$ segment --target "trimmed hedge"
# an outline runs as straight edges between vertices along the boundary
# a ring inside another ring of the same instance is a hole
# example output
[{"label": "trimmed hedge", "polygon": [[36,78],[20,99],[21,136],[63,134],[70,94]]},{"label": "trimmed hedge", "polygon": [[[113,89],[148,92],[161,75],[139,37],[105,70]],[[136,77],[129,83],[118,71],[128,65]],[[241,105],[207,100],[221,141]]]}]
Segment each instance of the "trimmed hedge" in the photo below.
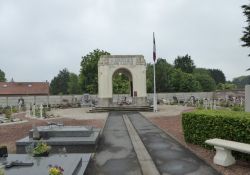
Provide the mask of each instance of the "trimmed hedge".
[{"label": "trimmed hedge", "polygon": [[[227,111],[215,110],[199,110],[191,112],[182,113],[182,123],[185,140],[186,142],[195,144],[211,149],[212,147],[206,144],[205,145],[205,140],[214,138],[218,138],[250,144],[250,113],[244,112]],[[250,155],[246,154],[238,153],[233,153],[237,158],[250,160]]]}]

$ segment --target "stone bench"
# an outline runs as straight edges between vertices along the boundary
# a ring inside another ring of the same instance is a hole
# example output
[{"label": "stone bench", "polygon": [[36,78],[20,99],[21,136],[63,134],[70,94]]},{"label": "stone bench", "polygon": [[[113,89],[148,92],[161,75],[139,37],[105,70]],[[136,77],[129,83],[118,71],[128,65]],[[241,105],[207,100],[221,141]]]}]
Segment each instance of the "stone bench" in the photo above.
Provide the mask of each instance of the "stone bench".
[{"label": "stone bench", "polygon": [[232,141],[220,139],[215,138],[215,139],[206,140],[205,142],[206,144],[214,146],[214,147],[216,150],[216,154],[214,157],[213,162],[218,165],[225,166],[229,166],[234,164],[235,162],[235,158],[232,156],[231,151],[232,150],[244,153],[246,153],[250,154],[250,144],[248,144]]}]

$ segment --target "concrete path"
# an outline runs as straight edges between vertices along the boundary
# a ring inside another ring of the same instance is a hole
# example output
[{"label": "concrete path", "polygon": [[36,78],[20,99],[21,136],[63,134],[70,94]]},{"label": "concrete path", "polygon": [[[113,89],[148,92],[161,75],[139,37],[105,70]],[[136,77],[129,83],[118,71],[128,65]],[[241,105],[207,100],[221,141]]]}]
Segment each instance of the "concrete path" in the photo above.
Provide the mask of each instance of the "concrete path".
[{"label": "concrete path", "polygon": [[128,115],[131,121],[149,153],[150,154],[160,173],[164,175],[166,174],[171,175],[219,175],[219,173],[212,168],[202,160],[195,155],[160,129],[154,125],[139,113],[130,113]]},{"label": "concrete path", "polygon": [[99,147],[93,159],[88,168],[87,173],[89,175],[142,175],[141,169],[137,157],[130,139],[129,134],[123,119],[122,113],[116,112],[111,112],[109,115],[105,125]]},{"label": "concrete path", "polygon": [[111,112],[109,115],[104,128],[101,142],[98,150],[88,168],[88,175],[144,175],[148,174],[177,175],[218,175],[220,174],[203,161],[164,132],[149,121],[139,113],[135,112]]}]

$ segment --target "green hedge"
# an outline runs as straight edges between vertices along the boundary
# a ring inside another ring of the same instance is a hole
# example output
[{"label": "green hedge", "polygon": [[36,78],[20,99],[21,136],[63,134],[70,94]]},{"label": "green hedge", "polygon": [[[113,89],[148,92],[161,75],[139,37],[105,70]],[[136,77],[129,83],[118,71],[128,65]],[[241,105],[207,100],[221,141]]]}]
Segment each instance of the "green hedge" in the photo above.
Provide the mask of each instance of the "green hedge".
[{"label": "green hedge", "polygon": [[[186,142],[195,144],[200,145],[206,148],[210,148],[212,147],[205,144],[205,140],[214,138],[218,138],[235,141],[245,143],[250,143],[250,113],[244,112],[226,111],[214,110],[199,110],[191,112],[182,113],[182,122],[184,135]],[[237,157],[241,159],[245,159],[250,160],[250,155],[237,153],[233,153]]]}]

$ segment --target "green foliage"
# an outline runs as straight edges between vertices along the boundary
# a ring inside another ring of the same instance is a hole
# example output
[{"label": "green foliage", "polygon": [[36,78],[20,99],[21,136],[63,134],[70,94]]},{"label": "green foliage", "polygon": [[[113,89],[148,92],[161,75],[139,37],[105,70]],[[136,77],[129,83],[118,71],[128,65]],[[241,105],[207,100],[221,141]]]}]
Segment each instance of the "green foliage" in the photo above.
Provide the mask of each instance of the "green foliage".
[{"label": "green foliage", "polygon": [[129,79],[126,75],[122,74],[115,74],[113,77],[113,93],[116,94],[129,94],[130,92],[130,83]]},{"label": "green foliage", "polygon": [[[174,70],[173,66],[171,65],[164,59],[158,58],[155,66],[156,76],[156,85],[157,83],[156,90],[158,92],[169,92],[173,91],[174,88],[171,81],[171,76]],[[152,80],[153,82],[153,77]]]},{"label": "green foliage", "polygon": [[68,93],[71,94],[80,94],[81,92],[80,86],[79,84],[79,80],[77,75],[73,73],[70,73],[69,77],[68,86]]},{"label": "green foliage", "polygon": [[[241,46],[246,47],[250,47],[250,4],[246,5],[244,5],[242,6],[243,12],[247,19],[246,22],[247,22],[247,26],[243,29],[245,29],[243,32],[243,37],[242,35],[241,40],[245,43]],[[250,55],[250,54],[248,55],[249,57]]]},{"label": "green foliage", "polygon": [[7,107],[3,109],[3,112],[8,119],[10,119],[12,115],[11,108],[9,107]]},{"label": "green foliage", "polygon": [[174,66],[177,70],[178,68],[181,69],[183,72],[188,73],[192,73],[195,67],[194,63],[190,56],[188,55],[184,55],[186,56],[180,56],[182,57],[178,56],[174,61]]},{"label": "green foliage", "polygon": [[[208,148],[212,148],[204,143],[207,139],[218,138],[234,141],[245,143],[250,143],[250,113],[244,112],[227,111],[209,110],[196,110],[198,111],[183,113],[182,122],[184,135],[186,142],[196,144]],[[250,159],[249,155],[239,153],[235,153],[239,158]]]},{"label": "green foliage", "polygon": [[32,155],[37,155],[51,151],[49,150],[52,148],[45,143],[41,141],[40,140],[35,148],[34,148],[32,153],[34,154]]},{"label": "green foliage", "polygon": [[153,93],[154,84],[152,83],[154,83],[153,80],[154,82],[153,77],[153,65],[149,63],[148,65],[147,63],[146,70],[146,80],[147,92],[149,93]]},{"label": "green foliage", "polygon": [[61,70],[57,76],[53,78],[50,84],[50,90],[51,94],[55,95],[62,94],[68,94],[68,83],[70,79],[70,75],[69,71],[65,68],[62,70]]},{"label": "green foliage", "polygon": [[233,90],[237,88],[238,87],[234,84],[232,83],[228,83],[222,84],[224,83],[219,83],[217,86],[217,90]]},{"label": "green foliage", "polygon": [[0,68],[0,82],[5,82],[6,81],[5,74]]},{"label": "green foliage", "polygon": [[210,75],[204,74],[194,74],[195,79],[199,82],[202,89],[202,91],[206,92],[213,91],[216,89],[216,84],[214,80]]},{"label": "green foliage", "polygon": [[179,69],[176,70],[175,69],[172,75],[172,80],[173,86],[176,92],[192,92],[201,91],[201,87],[199,82],[194,78],[192,74],[184,73]]},{"label": "green foliage", "polygon": [[88,92],[89,93],[94,94],[98,93],[98,62],[101,56],[104,55],[109,55],[111,54],[107,52],[102,50],[97,49],[92,52],[83,57],[82,57],[80,73],[80,85],[81,89],[84,93]]},{"label": "green foliage", "polygon": [[224,74],[221,70],[217,69],[208,69],[208,71],[209,71],[211,76],[214,80],[216,84],[216,85],[220,83],[225,83],[226,81],[225,75]]},{"label": "green foliage", "polygon": [[245,87],[245,85],[250,84],[250,75],[246,76],[243,76],[237,77],[233,79],[232,83],[237,85],[238,88],[244,89]]}]

